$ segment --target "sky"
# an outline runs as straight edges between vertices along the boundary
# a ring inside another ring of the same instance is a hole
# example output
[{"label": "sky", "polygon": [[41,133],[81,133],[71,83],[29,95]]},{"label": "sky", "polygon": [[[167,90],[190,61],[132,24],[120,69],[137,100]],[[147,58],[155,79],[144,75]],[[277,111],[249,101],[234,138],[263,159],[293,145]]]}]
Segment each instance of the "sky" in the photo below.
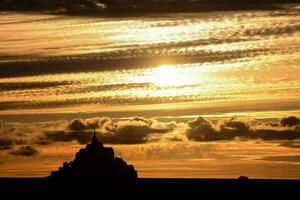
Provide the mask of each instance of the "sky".
[{"label": "sky", "polygon": [[103,143],[114,148],[117,155],[122,157],[128,162],[134,164],[138,171],[140,177],[171,177],[234,178],[242,174],[255,178],[299,178],[299,144],[300,134],[299,129],[300,125],[299,118],[285,118],[278,122],[271,122],[263,120],[250,121],[246,118],[233,118],[223,117],[207,118],[199,117],[195,119],[158,119],[137,117],[118,119],[112,119],[108,117],[93,117],[95,118],[29,123],[14,122],[5,124],[8,129],[0,139],[1,151],[1,176],[17,176],[21,177],[44,176],[52,169],[60,166],[62,162],[73,159],[75,153],[90,141],[92,127],[96,127],[98,136]]},{"label": "sky", "polygon": [[117,154],[135,166],[140,177],[164,177],[235,178],[243,175],[255,178],[280,178],[299,179],[300,155],[300,80],[300,24],[299,5],[284,6],[280,9],[227,11],[172,14],[168,13],[152,14],[141,16],[113,17],[10,12],[0,12],[0,42],[0,177],[29,177],[46,176],[64,162],[72,160],[76,152],[90,141],[91,133],[94,126],[99,138],[106,146],[112,146]]}]

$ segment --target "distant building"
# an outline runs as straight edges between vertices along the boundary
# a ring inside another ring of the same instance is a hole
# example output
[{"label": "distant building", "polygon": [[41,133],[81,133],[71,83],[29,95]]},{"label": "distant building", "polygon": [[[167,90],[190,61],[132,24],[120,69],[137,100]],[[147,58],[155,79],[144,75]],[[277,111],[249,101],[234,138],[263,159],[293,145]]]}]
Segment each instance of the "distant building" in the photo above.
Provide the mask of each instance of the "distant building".
[{"label": "distant building", "polygon": [[111,180],[121,180],[132,181],[136,180],[138,176],[136,171],[133,165],[128,165],[122,158],[116,157],[115,158],[114,151],[111,147],[104,147],[102,143],[98,139],[95,130],[90,142],[84,149],[81,149],[77,152],[73,161],[63,163],[63,166],[58,169],[58,171],[52,171],[49,179],[68,179],[79,178]]}]

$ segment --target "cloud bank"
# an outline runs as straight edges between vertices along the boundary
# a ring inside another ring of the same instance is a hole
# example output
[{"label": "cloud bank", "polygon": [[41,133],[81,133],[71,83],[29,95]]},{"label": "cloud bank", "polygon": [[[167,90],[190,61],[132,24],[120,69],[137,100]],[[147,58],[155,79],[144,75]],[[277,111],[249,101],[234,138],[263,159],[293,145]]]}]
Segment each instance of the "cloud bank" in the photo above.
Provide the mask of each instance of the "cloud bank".
[{"label": "cloud bank", "polygon": [[228,140],[232,140],[238,137],[246,139],[259,139],[268,141],[273,140],[293,140],[300,139],[299,123],[299,118],[293,116],[285,118],[281,118],[280,123],[262,123],[246,121],[241,121],[237,119],[233,118],[228,120],[220,121],[214,124],[210,120],[200,117],[192,121],[188,122],[188,129],[186,130],[187,136],[190,140],[199,141],[207,141]]},{"label": "cloud bank", "polygon": [[39,155],[39,151],[35,148],[31,146],[23,146],[19,147],[19,148],[9,152],[9,154],[17,156],[24,156],[28,157],[37,155],[38,153]]},{"label": "cloud bank", "polygon": [[110,118],[106,117],[95,117],[97,118],[83,119],[74,119],[68,124],[64,130],[56,131],[48,131],[45,133],[43,138],[39,138],[39,142],[43,142],[47,145],[47,140],[54,142],[63,142],[76,141],[81,144],[86,144],[90,140],[91,136],[91,131],[95,128],[99,133],[100,131],[101,139],[104,143],[115,144],[139,144],[147,142],[147,137],[152,134],[164,134],[172,130],[168,123],[162,123],[151,119],[147,119],[139,117],[135,117],[129,120],[113,122]]},{"label": "cloud bank", "polygon": [[74,142],[82,145],[89,142],[94,129],[96,130],[101,141],[106,144],[122,145],[145,144],[164,144],[168,143],[176,144],[192,142],[204,142],[225,141],[229,142],[237,139],[244,140],[256,140],[268,142],[277,142],[279,146],[293,148],[297,148],[300,146],[296,142],[300,140],[300,121],[298,117],[294,116],[279,119],[275,122],[233,118],[212,119],[199,117],[192,120],[182,121],[169,121],[165,120],[159,121],[153,118],[134,117],[125,119],[112,119],[108,117],[96,117],[85,119],[78,119],[31,123],[10,123],[0,135],[0,151],[8,151],[10,155],[33,156],[38,155],[39,152],[37,148],[48,145],[53,145],[57,143],[65,143]]}]

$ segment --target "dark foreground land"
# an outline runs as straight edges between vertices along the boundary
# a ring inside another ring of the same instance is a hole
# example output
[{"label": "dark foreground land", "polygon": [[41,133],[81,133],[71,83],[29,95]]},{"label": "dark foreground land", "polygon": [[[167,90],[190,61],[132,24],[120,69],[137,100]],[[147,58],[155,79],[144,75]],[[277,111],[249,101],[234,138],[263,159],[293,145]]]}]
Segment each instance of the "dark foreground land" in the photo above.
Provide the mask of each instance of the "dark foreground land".
[{"label": "dark foreground land", "polygon": [[96,195],[96,199],[100,199],[104,197],[124,197],[124,199],[130,197],[135,197],[139,198],[144,197],[160,197],[165,196],[190,197],[204,195],[230,197],[244,197],[265,195],[279,197],[277,196],[292,197],[299,194],[298,190],[300,189],[300,180],[275,180],[251,179],[247,180],[231,179],[154,179],[142,178],[133,183],[128,183],[112,182],[96,180],[70,180],[57,183],[52,182],[44,178],[0,178],[0,196],[2,197],[6,196],[13,197],[19,196],[23,198],[26,197],[31,197],[50,198],[62,196],[73,197],[90,197]]}]

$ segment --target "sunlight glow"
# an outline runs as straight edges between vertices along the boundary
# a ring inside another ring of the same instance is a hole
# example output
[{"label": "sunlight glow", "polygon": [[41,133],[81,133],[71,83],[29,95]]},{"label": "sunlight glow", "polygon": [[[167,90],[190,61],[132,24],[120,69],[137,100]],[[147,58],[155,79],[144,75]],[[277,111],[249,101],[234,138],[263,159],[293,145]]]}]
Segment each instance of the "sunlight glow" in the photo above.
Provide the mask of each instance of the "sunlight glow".
[{"label": "sunlight glow", "polygon": [[164,65],[154,69],[152,73],[149,77],[149,82],[150,82],[158,86],[167,87],[172,87],[188,85],[193,83],[193,78],[191,74],[189,74],[185,71],[179,68],[177,68],[171,65]]}]

